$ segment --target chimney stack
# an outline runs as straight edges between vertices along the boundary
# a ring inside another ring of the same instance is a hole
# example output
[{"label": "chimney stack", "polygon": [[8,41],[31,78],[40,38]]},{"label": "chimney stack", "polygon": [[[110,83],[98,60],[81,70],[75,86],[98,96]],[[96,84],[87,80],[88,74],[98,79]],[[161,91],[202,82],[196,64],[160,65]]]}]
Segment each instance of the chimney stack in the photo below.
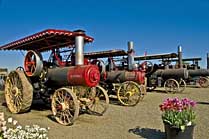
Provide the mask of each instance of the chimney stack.
[{"label": "chimney stack", "polygon": [[84,53],[83,55],[84,51],[84,38],[83,36],[85,35],[85,31],[81,30],[77,30],[73,32],[75,32],[78,33],[76,37],[75,35],[75,65],[84,65]]},{"label": "chimney stack", "polygon": [[179,68],[183,68],[182,54],[182,48],[179,44],[178,49],[178,60]]},{"label": "chimney stack", "polygon": [[135,53],[134,49],[134,45],[132,41],[129,41],[128,44],[128,68],[129,70],[133,70],[133,66],[135,62],[134,61],[134,57]]}]

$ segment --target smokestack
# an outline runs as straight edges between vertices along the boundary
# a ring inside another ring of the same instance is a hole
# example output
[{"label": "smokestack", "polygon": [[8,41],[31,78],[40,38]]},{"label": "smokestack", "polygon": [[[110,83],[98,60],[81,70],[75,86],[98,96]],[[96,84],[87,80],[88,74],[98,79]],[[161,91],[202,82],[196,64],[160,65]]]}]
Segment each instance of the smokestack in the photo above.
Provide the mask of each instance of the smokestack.
[{"label": "smokestack", "polygon": [[209,53],[207,53],[207,69],[209,69]]},{"label": "smokestack", "polygon": [[178,60],[179,68],[183,68],[182,54],[182,48],[179,44],[178,49]]},{"label": "smokestack", "polygon": [[79,34],[75,37],[75,65],[84,65],[84,53],[83,55],[84,49],[84,39],[83,35],[85,35],[84,31],[80,30],[76,30],[78,31],[73,31]]},{"label": "smokestack", "polygon": [[135,52],[134,49],[134,45],[132,41],[129,41],[128,44],[128,68],[129,70],[133,70],[133,65],[135,64],[134,59]]}]

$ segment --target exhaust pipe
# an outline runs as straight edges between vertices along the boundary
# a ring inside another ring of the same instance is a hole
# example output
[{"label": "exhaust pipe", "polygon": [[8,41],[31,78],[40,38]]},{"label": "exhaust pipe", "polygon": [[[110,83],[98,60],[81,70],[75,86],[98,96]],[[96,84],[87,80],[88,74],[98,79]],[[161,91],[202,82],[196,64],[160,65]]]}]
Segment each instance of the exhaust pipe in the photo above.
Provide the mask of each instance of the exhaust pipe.
[{"label": "exhaust pipe", "polygon": [[133,65],[135,64],[134,60],[134,56],[135,54],[133,41],[129,41],[128,44],[128,70],[133,70]]},{"label": "exhaust pipe", "polygon": [[84,49],[84,39],[83,35],[85,35],[84,31],[80,30],[76,30],[78,31],[73,31],[79,34],[75,37],[75,65],[84,65],[84,53],[83,55]]},{"label": "exhaust pipe", "polygon": [[183,68],[182,54],[182,48],[179,44],[178,49],[178,60],[179,68]]}]

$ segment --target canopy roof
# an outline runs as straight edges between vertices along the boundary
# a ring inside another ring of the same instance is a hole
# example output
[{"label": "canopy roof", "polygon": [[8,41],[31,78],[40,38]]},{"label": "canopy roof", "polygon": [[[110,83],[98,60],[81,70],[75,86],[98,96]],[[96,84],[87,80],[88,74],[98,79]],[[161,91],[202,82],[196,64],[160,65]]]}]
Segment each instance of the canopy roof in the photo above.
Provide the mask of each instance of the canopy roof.
[{"label": "canopy roof", "polygon": [[58,30],[52,29],[49,29],[42,31],[32,35],[26,37],[16,41],[10,43],[2,46],[0,46],[0,50],[35,50],[41,52],[50,50],[56,48],[70,47],[74,47],[75,41],[75,36],[84,36],[84,39],[85,43],[88,43],[93,41],[93,38],[90,37],[85,35],[85,33],[84,33],[80,30],[73,32],[65,30]]},{"label": "canopy roof", "polygon": [[134,60],[146,60],[161,59],[176,58],[178,55],[175,53],[165,53],[163,54],[155,54],[143,56],[136,56],[135,55]]},{"label": "canopy roof", "polygon": [[119,56],[123,56],[127,55],[126,51],[118,49],[114,50],[110,50],[104,51],[95,52],[87,53],[84,54],[85,57],[93,59],[98,58],[112,57]]},{"label": "canopy roof", "polygon": [[[203,59],[199,57],[195,57],[193,58],[185,58],[181,60],[183,61],[201,61]],[[172,61],[178,61],[178,59],[171,59],[173,60],[169,60]]]}]

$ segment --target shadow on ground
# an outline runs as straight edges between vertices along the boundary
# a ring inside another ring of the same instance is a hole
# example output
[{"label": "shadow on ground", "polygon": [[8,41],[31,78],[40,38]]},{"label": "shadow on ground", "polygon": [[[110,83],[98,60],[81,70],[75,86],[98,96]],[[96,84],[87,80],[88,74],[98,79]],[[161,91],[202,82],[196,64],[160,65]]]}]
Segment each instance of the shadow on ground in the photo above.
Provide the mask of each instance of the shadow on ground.
[{"label": "shadow on ground", "polygon": [[197,104],[208,105],[209,105],[209,102],[197,102]]},{"label": "shadow on ground", "polygon": [[50,105],[45,103],[41,100],[33,100],[31,107],[32,110],[43,111],[43,110],[47,110],[51,109]]},{"label": "shadow on ground", "polygon": [[167,94],[165,90],[154,89],[154,90],[147,92],[148,93],[158,93]]},{"label": "shadow on ground", "polygon": [[113,98],[114,97],[109,97],[109,104],[120,106],[123,106],[119,101],[117,97]]},{"label": "shadow on ground", "polygon": [[146,139],[165,139],[165,133],[161,131],[156,129],[144,128],[137,127],[133,129],[128,129],[130,130],[127,132],[132,133],[136,135],[137,135]]}]

